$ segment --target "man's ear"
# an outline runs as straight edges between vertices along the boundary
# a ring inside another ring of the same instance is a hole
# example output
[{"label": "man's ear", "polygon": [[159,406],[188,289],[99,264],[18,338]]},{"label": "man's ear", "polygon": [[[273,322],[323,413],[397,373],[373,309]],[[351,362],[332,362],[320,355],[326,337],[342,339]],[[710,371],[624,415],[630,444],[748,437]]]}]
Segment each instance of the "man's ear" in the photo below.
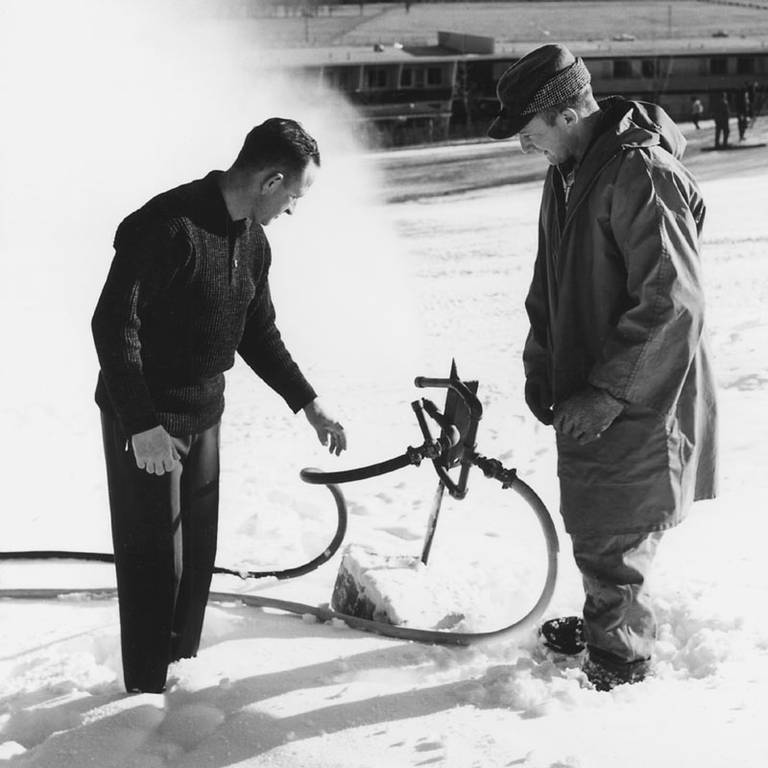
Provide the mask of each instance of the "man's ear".
[{"label": "man's ear", "polygon": [[284,173],[277,171],[269,173],[263,180],[261,186],[261,190],[262,194],[266,194],[274,192],[284,180]]},{"label": "man's ear", "polygon": [[564,109],[559,113],[558,118],[563,121],[563,124],[568,127],[572,127],[578,123],[580,119],[578,112],[572,108],[569,107]]}]

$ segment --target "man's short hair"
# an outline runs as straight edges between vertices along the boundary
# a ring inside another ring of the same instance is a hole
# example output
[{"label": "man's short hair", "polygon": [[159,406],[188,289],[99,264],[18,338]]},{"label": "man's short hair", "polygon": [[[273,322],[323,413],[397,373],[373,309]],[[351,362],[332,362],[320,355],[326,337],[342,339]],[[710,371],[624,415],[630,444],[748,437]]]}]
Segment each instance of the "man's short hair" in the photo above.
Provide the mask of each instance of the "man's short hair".
[{"label": "man's short hair", "polygon": [[574,94],[565,100],[545,110],[541,114],[543,119],[550,126],[555,124],[558,115],[567,109],[573,109],[577,111],[593,106],[594,97],[592,91],[591,84],[587,84],[578,93]]},{"label": "man's short hair", "polygon": [[234,165],[239,168],[253,171],[274,168],[289,175],[300,174],[311,161],[320,166],[320,155],[316,140],[295,120],[275,117],[271,118],[256,126],[248,133]]}]

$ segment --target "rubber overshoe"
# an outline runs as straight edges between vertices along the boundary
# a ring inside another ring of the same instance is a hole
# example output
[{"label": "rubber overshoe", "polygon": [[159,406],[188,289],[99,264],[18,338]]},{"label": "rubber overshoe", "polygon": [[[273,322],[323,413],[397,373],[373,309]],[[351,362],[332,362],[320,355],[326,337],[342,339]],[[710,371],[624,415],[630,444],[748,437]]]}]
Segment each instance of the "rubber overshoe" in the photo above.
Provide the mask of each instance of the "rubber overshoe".
[{"label": "rubber overshoe", "polygon": [[582,669],[587,679],[596,690],[605,692],[624,684],[633,684],[641,682],[652,674],[652,665],[650,660],[640,660],[632,662],[624,662],[611,655],[590,649],[582,664]]},{"label": "rubber overshoe", "polygon": [[551,619],[543,623],[539,629],[539,633],[545,646],[558,653],[569,655],[577,655],[585,649],[583,618],[576,616],[568,616]]}]

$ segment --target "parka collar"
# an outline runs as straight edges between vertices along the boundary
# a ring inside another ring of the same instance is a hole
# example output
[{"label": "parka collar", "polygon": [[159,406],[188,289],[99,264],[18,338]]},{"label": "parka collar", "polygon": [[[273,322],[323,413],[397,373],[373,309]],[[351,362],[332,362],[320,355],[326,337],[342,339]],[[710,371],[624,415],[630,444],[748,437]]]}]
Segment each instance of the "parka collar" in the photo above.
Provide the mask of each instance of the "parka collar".
[{"label": "parka collar", "polygon": [[575,181],[569,200],[569,213],[575,209],[606,163],[618,153],[632,149],[659,146],[677,158],[681,158],[686,146],[686,140],[674,122],[661,107],[643,102],[626,100],[620,97],[613,97],[599,102],[601,117],[592,140],[577,170]]}]

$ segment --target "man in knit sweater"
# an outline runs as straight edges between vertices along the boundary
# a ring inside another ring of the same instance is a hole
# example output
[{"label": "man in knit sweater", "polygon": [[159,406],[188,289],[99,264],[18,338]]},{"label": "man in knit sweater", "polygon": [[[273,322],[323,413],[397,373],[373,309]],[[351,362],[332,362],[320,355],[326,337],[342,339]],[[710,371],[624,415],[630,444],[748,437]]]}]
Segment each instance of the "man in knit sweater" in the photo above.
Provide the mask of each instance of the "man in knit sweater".
[{"label": "man in knit sweater", "polygon": [[101,409],[119,600],[124,678],[127,691],[164,691],[169,662],[197,654],[215,557],[218,516],[219,426],[224,407],[224,372],[232,367],[237,352],[261,379],[277,392],[295,413],[302,410],[322,443],[337,455],[347,447],[343,427],[327,414],[286,348],[277,329],[268,281],[271,253],[263,228],[283,213],[292,214],[298,200],[309,190],[320,162],[316,141],[296,122],[275,117],[252,129],[232,167],[158,195],[121,222],[116,234],[114,259],[91,324],[100,365],[95,399]]}]

